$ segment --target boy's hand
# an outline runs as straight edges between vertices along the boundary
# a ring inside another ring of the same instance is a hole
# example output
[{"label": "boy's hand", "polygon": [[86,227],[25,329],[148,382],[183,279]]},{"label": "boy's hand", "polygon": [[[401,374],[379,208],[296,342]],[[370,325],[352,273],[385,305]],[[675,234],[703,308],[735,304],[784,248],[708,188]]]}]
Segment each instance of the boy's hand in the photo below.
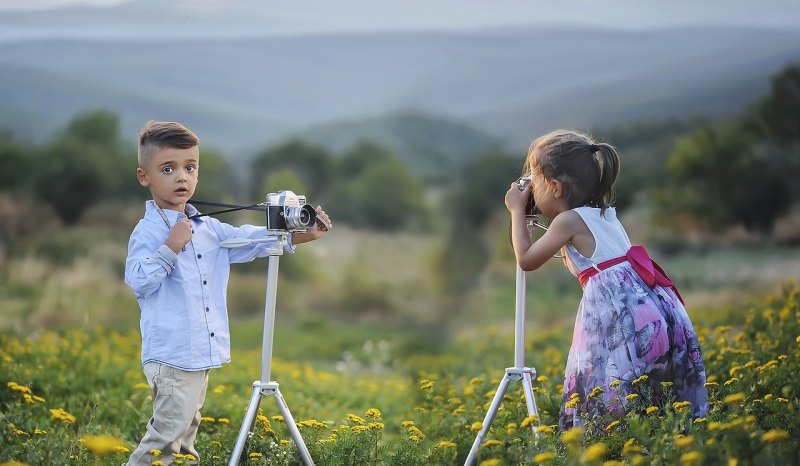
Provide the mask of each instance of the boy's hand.
[{"label": "boy's hand", "polygon": [[299,244],[315,240],[321,237],[329,231],[332,227],[332,222],[323,209],[319,206],[316,207],[317,218],[314,226],[310,229],[303,233],[294,233],[292,236],[292,240],[293,244]]},{"label": "boy's hand", "polygon": [[332,227],[332,222],[321,206],[317,206],[316,210],[317,216],[317,220],[315,226],[319,231],[325,232],[329,231]]},{"label": "boy's hand", "polygon": [[168,237],[165,243],[172,251],[178,254],[182,249],[192,238],[193,233],[192,224],[190,220],[186,218],[183,218],[176,223],[171,229]]}]

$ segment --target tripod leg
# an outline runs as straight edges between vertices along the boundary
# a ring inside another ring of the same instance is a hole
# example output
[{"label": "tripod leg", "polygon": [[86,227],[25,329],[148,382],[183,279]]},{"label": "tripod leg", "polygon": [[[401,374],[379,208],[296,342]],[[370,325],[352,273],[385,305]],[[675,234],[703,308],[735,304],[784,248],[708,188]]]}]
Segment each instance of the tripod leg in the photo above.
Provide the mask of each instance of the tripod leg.
[{"label": "tripod leg", "polygon": [[277,387],[274,396],[280,411],[295,443],[298,448],[306,466],[314,466],[314,463],[291,414],[286,403]]},{"label": "tripod leg", "polygon": [[507,372],[502,379],[484,419],[481,429],[476,438],[465,462],[465,466],[469,466],[474,462],[478,449],[480,446],[493,421],[499,407],[507,390],[510,378]]},{"label": "tripod leg", "polygon": [[[522,381],[526,400],[528,414],[529,416],[538,415],[538,411],[534,395],[532,388],[532,381],[531,374],[526,372],[522,375],[523,377]],[[532,428],[534,431],[534,435],[538,437],[538,434],[535,433],[536,425],[532,424]]]},{"label": "tripod leg", "polygon": [[259,406],[261,395],[260,390],[260,386],[254,382],[253,391],[239,434],[237,438],[229,464],[229,466],[237,466],[243,450],[245,446],[249,432],[252,428]]}]

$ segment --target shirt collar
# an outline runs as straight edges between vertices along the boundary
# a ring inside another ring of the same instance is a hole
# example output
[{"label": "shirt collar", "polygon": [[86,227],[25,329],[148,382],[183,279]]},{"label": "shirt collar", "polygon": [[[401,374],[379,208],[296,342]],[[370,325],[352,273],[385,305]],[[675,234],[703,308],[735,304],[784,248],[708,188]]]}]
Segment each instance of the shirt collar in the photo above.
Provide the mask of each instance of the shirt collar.
[{"label": "shirt collar", "polygon": [[[180,219],[189,216],[195,215],[201,213],[192,205],[187,202],[185,209],[185,213],[183,213],[168,209],[160,209],[164,214],[169,222],[171,228]],[[159,209],[153,200],[146,201],[145,214],[145,218],[153,222],[160,224],[164,223],[163,219],[158,211]],[[202,221],[201,222],[205,221],[205,217],[198,217],[192,220]]]}]

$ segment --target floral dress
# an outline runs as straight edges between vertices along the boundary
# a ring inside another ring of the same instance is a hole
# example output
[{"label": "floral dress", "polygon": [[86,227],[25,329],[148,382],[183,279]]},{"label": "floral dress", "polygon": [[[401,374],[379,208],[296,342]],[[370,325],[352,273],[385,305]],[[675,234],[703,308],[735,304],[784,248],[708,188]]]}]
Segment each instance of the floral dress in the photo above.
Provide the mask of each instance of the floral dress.
[{"label": "floral dress", "polygon": [[[706,375],[697,335],[682,303],[671,289],[656,285],[651,289],[628,262],[622,262],[598,273],[586,281],[575,324],[572,343],[567,361],[559,426],[562,430],[583,425],[588,418],[607,413],[622,414],[629,402],[627,396],[635,391],[651,397],[644,404],[658,406],[671,400],[689,402],[694,417],[703,417],[707,411]],[[573,210],[580,215],[594,236],[597,248],[591,258],[583,257],[570,243],[563,250],[565,265],[575,275],[606,260],[625,255],[632,245],[613,208],[606,209],[603,215],[598,208],[582,207]]]}]

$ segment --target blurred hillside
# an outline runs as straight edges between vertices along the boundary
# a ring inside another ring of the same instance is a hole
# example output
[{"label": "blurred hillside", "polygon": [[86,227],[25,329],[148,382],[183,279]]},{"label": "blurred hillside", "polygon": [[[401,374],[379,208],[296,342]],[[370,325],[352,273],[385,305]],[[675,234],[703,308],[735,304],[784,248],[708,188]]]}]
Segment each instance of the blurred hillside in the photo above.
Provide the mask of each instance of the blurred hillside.
[{"label": "blurred hillside", "polygon": [[642,31],[550,26],[546,28],[425,33],[419,32],[306,35],[278,37],[178,39],[14,39],[0,43],[0,122],[17,137],[40,143],[50,137],[76,113],[91,108],[108,108],[120,116],[122,133],[131,138],[147,119],[183,121],[199,132],[205,143],[235,157],[289,136],[308,135],[330,150],[339,150],[344,143],[377,134],[402,134],[402,120],[392,116],[399,112],[435,115],[443,124],[419,135],[399,151],[402,157],[414,151],[450,154],[460,152],[459,145],[438,139],[438,132],[458,124],[473,128],[480,147],[494,137],[512,151],[525,147],[533,135],[560,126],[588,128],[623,123],[634,119],[726,113],[741,106],[767,90],[767,77],[800,55],[800,32],[741,27],[704,26]]}]

